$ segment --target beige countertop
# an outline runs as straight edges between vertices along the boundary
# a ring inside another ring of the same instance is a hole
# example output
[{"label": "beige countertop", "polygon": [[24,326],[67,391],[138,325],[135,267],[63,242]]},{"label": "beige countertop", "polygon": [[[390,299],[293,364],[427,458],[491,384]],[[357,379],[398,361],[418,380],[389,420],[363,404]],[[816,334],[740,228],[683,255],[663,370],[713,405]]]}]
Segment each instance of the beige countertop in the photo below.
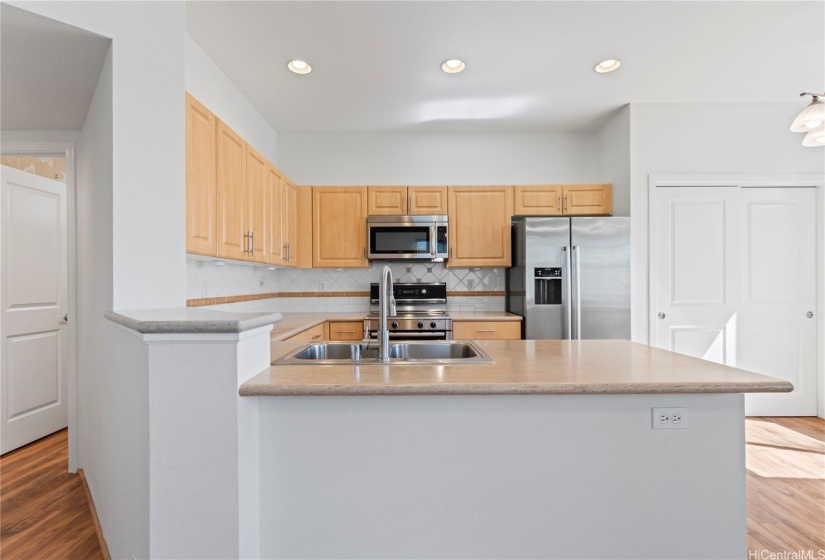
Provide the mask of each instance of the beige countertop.
[{"label": "beige countertop", "polygon": [[[283,313],[282,319],[274,325],[270,336],[272,340],[285,340],[305,330],[327,321],[362,321],[370,312],[362,312],[294,313]],[[455,312],[451,311],[447,314],[455,321],[522,321],[522,316],[502,311],[480,312]]]},{"label": "beige countertop", "polygon": [[104,312],[104,316],[109,320],[141,333],[154,334],[179,333],[239,333],[272,324],[276,324],[283,318],[280,312],[233,312],[200,308],[167,308],[165,309],[128,310]]},{"label": "beige countertop", "polygon": [[[790,392],[794,387],[786,381],[627,341],[613,340],[562,341],[558,340],[491,340],[475,342],[496,362],[490,365],[383,365],[376,364],[312,366],[308,365],[274,366],[241,385],[240,396],[375,395],[571,394],[727,393],[772,392]],[[281,356],[303,344],[299,342],[273,343],[274,356]],[[320,314],[328,319],[332,314]]]}]

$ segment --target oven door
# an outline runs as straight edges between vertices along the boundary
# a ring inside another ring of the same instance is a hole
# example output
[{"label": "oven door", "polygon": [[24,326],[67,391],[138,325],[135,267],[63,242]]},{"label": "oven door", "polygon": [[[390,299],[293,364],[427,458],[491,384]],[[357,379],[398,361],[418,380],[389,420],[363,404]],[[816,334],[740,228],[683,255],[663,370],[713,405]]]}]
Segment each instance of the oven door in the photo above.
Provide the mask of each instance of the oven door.
[{"label": "oven door", "polygon": [[[389,336],[390,340],[399,342],[404,341],[416,341],[439,340],[451,340],[451,331],[390,331]],[[370,331],[369,336],[370,340],[377,340],[377,331]]]},{"label": "oven door", "polygon": [[368,223],[368,259],[373,260],[410,260],[431,261],[435,260],[436,246],[436,229],[433,223],[404,224],[400,223]]}]

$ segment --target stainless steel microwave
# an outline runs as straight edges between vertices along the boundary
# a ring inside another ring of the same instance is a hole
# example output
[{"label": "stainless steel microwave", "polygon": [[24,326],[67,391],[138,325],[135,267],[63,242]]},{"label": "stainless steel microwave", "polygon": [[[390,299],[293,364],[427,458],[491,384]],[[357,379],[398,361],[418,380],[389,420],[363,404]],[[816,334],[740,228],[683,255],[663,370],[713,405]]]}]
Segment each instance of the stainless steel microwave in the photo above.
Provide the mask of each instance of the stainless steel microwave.
[{"label": "stainless steel microwave", "polygon": [[401,261],[444,262],[448,257],[448,217],[443,216],[369,216],[367,223],[367,243],[369,260],[378,261]]}]

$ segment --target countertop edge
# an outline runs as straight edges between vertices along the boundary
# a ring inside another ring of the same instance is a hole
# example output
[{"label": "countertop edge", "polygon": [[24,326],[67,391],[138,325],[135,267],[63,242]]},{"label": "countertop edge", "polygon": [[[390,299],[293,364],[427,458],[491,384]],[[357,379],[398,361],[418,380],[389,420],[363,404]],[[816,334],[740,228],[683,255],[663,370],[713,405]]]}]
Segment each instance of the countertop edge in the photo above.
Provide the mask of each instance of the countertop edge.
[{"label": "countertop edge", "polygon": [[791,392],[794,386],[788,382],[762,382],[764,383],[717,384],[711,383],[663,384],[623,383],[615,384],[500,384],[492,383],[440,385],[400,385],[388,386],[374,385],[370,386],[358,385],[306,385],[272,386],[243,384],[239,391],[239,396],[358,396],[439,395],[556,395],[599,394],[607,395],[630,394],[693,394],[770,393]]},{"label": "countertop edge", "polygon": [[283,315],[279,312],[271,312],[252,314],[248,317],[239,319],[184,320],[160,320],[140,319],[112,311],[108,311],[104,313],[106,319],[143,334],[188,334],[211,333],[227,333],[236,334],[277,323]]}]

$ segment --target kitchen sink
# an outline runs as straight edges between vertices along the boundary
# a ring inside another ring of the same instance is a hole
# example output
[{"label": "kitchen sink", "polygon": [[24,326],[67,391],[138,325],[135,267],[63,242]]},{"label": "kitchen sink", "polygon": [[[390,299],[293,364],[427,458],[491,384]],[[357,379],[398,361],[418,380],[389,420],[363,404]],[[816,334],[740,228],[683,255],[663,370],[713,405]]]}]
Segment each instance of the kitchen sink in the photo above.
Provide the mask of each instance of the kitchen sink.
[{"label": "kitchen sink", "polygon": [[[406,365],[418,364],[422,365],[479,364],[490,364],[495,363],[484,351],[473,342],[459,341],[404,342],[391,343],[389,352],[390,358],[389,364]],[[377,360],[377,342],[365,343],[325,342],[321,343],[310,343],[274,361],[272,365],[341,365],[364,364],[383,364]],[[357,359],[360,350],[360,360]]]}]

